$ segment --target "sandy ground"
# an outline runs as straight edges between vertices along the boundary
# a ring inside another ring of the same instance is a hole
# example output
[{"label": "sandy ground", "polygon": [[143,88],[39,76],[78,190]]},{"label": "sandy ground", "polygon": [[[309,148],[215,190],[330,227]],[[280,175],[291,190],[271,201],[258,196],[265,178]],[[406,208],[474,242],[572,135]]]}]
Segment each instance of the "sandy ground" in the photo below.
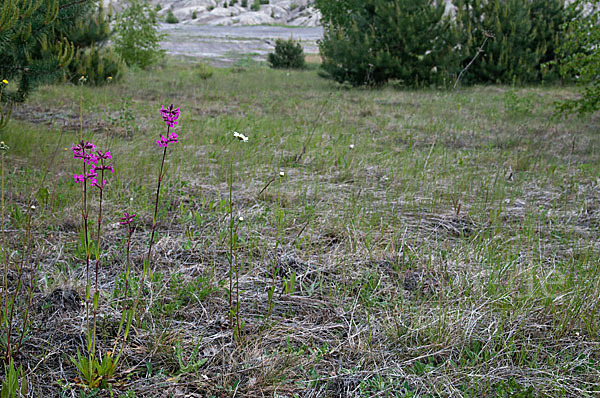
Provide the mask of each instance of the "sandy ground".
[{"label": "sandy ground", "polygon": [[268,53],[272,52],[277,38],[287,39],[291,37],[300,40],[307,54],[318,54],[317,40],[321,39],[323,35],[323,27],[292,27],[270,26],[198,26],[178,24],[177,25],[161,24],[161,32],[166,34],[160,46],[171,55],[204,58],[209,59],[211,64],[220,65],[230,65],[245,57],[250,57],[255,60],[265,60]]}]

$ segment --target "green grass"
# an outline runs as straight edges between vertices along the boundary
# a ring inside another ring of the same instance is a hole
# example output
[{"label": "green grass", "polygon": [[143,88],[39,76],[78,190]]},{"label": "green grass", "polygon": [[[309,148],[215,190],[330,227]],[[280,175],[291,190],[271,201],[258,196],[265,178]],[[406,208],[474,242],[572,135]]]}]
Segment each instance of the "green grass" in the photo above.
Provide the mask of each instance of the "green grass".
[{"label": "green grass", "polygon": [[[169,148],[152,277],[144,296],[142,322],[135,327],[112,389],[114,396],[177,396],[194,393],[204,396],[425,397],[595,397],[600,391],[600,267],[598,250],[600,145],[598,114],[579,119],[551,120],[554,100],[575,96],[570,87],[472,87],[454,91],[344,88],[317,76],[317,71],[278,71],[248,62],[229,69],[217,69],[207,81],[195,74],[193,64],[171,62],[151,71],[133,71],[120,82],[100,88],[65,85],[43,87],[19,110],[1,138],[12,148],[6,157],[8,233],[11,249],[17,250],[26,199],[37,192],[35,257],[41,261],[41,275],[35,295],[30,336],[17,363],[34,370],[27,375],[37,396],[56,396],[61,389],[70,397],[76,375],[69,359],[84,341],[83,306],[71,307],[52,299],[57,291],[85,293],[85,267],[79,240],[80,194],[71,177],[77,170],[69,147],[79,138],[79,97],[83,97],[84,136],[112,152],[116,173],[110,176],[105,201],[105,237],[102,263],[101,350],[109,349],[114,339],[123,282],[125,239],[117,224],[122,211],[139,213],[132,251],[133,285],[137,283],[152,221],[154,188],[160,160],[156,140],[163,129],[159,106],[173,103],[181,108],[178,144]],[[234,155],[234,216],[245,218],[237,227],[241,294],[242,340],[235,342],[227,322],[228,164]],[[248,144],[232,145],[234,129],[250,137]],[[267,317],[273,266],[276,271],[272,313]]]}]

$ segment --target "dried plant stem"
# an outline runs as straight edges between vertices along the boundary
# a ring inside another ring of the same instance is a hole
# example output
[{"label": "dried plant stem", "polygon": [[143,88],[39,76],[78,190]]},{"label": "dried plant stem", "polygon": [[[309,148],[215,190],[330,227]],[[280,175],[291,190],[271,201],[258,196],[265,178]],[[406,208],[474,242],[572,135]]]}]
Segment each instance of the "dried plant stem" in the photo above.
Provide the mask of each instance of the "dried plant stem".
[{"label": "dried plant stem", "polygon": [[483,51],[484,47],[486,43],[489,38],[494,38],[494,35],[484,31],[485,37],[485,38],[482,44],[478,49],[476,54],[475,55],[467,65],[461,71],[458,76],[453,87],[455,90],[459,83],[462,76],[469,68]]},{"label": "dried plant stem", "polygon": [[[22,327],[20,337],[17,344],[15,348],[15,352],[19,352],[20,348],[22,345],[28,324],[29,320],[29,314],[31,309],[33,294],[33,290],[35,282],[35,278],[39,269],[40,264],[38,260],[34,273],[33,269],[30,275],[28,294],[28,300]],[[32,248],[30,251],[30,258],[31,256],[31,252]]]},{"label": "dried plant stem", "polygon": [[31,237],[31,209],[29,209],[28,216],[26,234],[23,243],[21,259],[17,272],[18,272],[17,283],[15,291],[10,302],[10,312],[7,320],[8,324],[7,331],[7,340],[6,344],[7,350],[7,357],[10,361],[12,355],[11,344],[11,339],[14,310],[17,298],[21,289],[22,283],[23,269],[27,258],[29,258],[32,252]]}]

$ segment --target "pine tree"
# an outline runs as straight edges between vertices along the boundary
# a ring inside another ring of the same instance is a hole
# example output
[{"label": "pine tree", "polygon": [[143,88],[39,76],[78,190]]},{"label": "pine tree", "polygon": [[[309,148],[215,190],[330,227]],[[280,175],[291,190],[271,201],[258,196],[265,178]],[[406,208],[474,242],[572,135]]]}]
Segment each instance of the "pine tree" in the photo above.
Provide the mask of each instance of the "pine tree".
[{"label": "pine tree", "polygon": [[[554,59],[556,50],[560,43],[560,26],[571,18],[572,14],[568,12],[563,0],[457,0],[456,23],[461,36],[464,57],[461,64],[466,65],[475,58],[463,80],[473,82],[512,83],[516,81],[523,83],[541,82],[543,78],[550,79],[559,76],[554,71],[542,70],[542,64]],[[492,35],[493,39],[487,41],[482,53],[478,55],[479,49],[485,41],[486,35]]]},{"label": "pine tree", "polygon": [[11,84],[3,91],[2,102],[22,102],[33,89],[41,84],[55,81],[61,78],[63,74],[63,69],[67,67],[74,54],[75,48],[73,43],[68,38],[69,32],[73,30],[76,22],[80,16],[86,15],[95,4],[95,0],[3,0],[0,10],[0,78],[8,80]]},{"label": "pine tree", "polygon": [[77,20],[74,27],[68,34],[68,38],[75,46],[76,52],[66,72],[68,80],[76,83],[81,76],[86,76],[87,84],[100,85],[118,79],[125,69],[125,64],[117,54],[106,44],[111,34],[112,5],[106,14],[101,1],[96,9],[91,9]]},{"label": "pine tree", "polygon": [[[577,17],[572,19],[561,32],[564,40],[558,50],[558,66],[562,76],[577,76],[576,81],[581,90],[579,98],[565,100],[557,104],[557,114],[567,115],[575,112],[581,115],[600,110],[600,28],[600,0],[577,0],[570,5],[571,9],[578,13]],[[587,12],[581,12],[587,7],[589,7]]]},{"label": "pine tree", "polygon": [[420,86],[435,83],[440,84],[450,80],[457,67],[458,61],[454,47],[457,38],[450,19],[445,13],[445,7],[443,2],[432,0],[344,0],[340,1],[318,0],[315,5],[321,10],[325,27],[324,39],[320,42],[320,49],[323,60],[323,67],[336,81],[347,81],[355,85],[366,84],[380,84],[392,79],[398,79],[403,85]]}]

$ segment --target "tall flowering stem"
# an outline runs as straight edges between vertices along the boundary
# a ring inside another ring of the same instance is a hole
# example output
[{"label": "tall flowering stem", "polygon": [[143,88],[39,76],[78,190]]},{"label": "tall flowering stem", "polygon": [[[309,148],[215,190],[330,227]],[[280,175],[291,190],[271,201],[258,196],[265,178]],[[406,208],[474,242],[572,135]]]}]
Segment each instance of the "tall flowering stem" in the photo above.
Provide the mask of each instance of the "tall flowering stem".
[{"label": "tall flowering stem", "polygon": [[[4,302],[3,297],[6,293],[7,296],[8,286],[8,252],[6,243],[5,222],[5,202],[4,161],[5,153],[10,148],[2,141],[0,144],[0,149],[1,165],[0,163],[1,175],[0,177],[1,181],[1,213],[2,243],[2,254],[4,269],[3,276],[2,291],[2,295],[0,295],[0,305]],[[4,309],[6,314],[7,307]],[[8,305],[8,301],[6,301],[6,305]]]},{"label": "tall flowering stem", "polygon": [[[103,152],[97,149],[96,154],[96,159],[101,164],[92,166],[92,172],[97,175],[90,180],[90,185],[98,189],[99,191],[99,207],[97,221],[96,248],[95,279],[94,304],[93,313],[92,352],[95,352],[96,320],[99,296],[98,282],[98,278],[100,263],[101,233],[102,220],[102,211],[103,195],[104,189],[107,183],[104,179],[106,170],[114,173],[114,169],[112,163],[108,163],[108,160],[113,158],[110,151]],[[99,172],[100,180],[97,179]]]},{"label": "tall flowering stem", "polygon": [[164,174],[164,166],[167,153],[168,145],[172,143],[178,143],[178,135],[171,132],[171,128],[177,126],[180,113],[179,108],[175,108],[173,104],[166,108],[162,105],[161,109],[161,115],[167,127],[166,136],[160,135],[158,140],[156,142],[159,148],[163,148],[162,158],[157,181],[157,188],[155,198],[153,221],[146,259],[144,261],[142,276],[140,280],[140,287],[133,308],[133,313],[136,310],[144,283],[146,275],[151,272],[151,257],[157,223],[159,201],[161,185]]},{"label": "tall flowering stem", "polygon": [[[242,327],[240,319],[241,319],[241,312],[239,288],[239,267],[237,261],[236,250],[236,241],[234,238],[234,232],[235,222],[233,218],[233,187],[233,152],[230,158],[229,182],[229,214],[230,218],[229,227],[229,307],[229,316],[230,326],[234,331],[234,337],[239,339]],[[248,143],[248,137],[236,131],[233,134],[234,138],[244,143]],[[233,303],[233,279],[235,273],[235,306]]]},{"label": "tall flowering stem", "polygon": [[[107,182],[104,178],[107,171],[114,173],[114,169],[112,164],[107,161],[113,158],[109,151],[104,152],[96,149],[95,145],[91,142],[82,140],[72,148],[74,158],[82,161],[83,166],[83,174],[75,174],[74,179],[76,183],[82,184],[82,217],[85,247],[86,251],[86,327],[88,331],[87,347],[90,361],[95,357],[96,338],[96,325],[97,311],[99,303],[99,287],[98,278],[100,263],[101,234],[103,193]],[[99,190],[99,208],[97,221],[96,242],[96,254],[93,303],[93,325],[90,332],[90,326],[89,322],[90,310],[91,281],[90,274],[90,260],[91,254],[88,229],[88,225],[89,211],[87,203],[88,193],[88,182],[90,186]]]},{"label": "tall flowering stem", "polygon": [[[91,287],[89,268],[91,254],[90,249],[88,226],[88,222],[89,210],[87,202],[88,194],[86,181],[97,176],[93,171],[88,171],[88,167],[97,163],[97,159],[95,155],[95,145],[88,141],[81,140],[78,144],[73,144],[72,149],[74,159],[78,159],[82,161],[82,168],[83,174],[75,174],[74,179],[76,183],[82,184],[82,206],[81,210],[82,226],[84,237],[84,242],[86,254],[86,299],[85,303],[86,307],[86,329],[89,329],[89,321],[90,285]],[[91,340],[88,344],[88,352],[91,352]]]}]

